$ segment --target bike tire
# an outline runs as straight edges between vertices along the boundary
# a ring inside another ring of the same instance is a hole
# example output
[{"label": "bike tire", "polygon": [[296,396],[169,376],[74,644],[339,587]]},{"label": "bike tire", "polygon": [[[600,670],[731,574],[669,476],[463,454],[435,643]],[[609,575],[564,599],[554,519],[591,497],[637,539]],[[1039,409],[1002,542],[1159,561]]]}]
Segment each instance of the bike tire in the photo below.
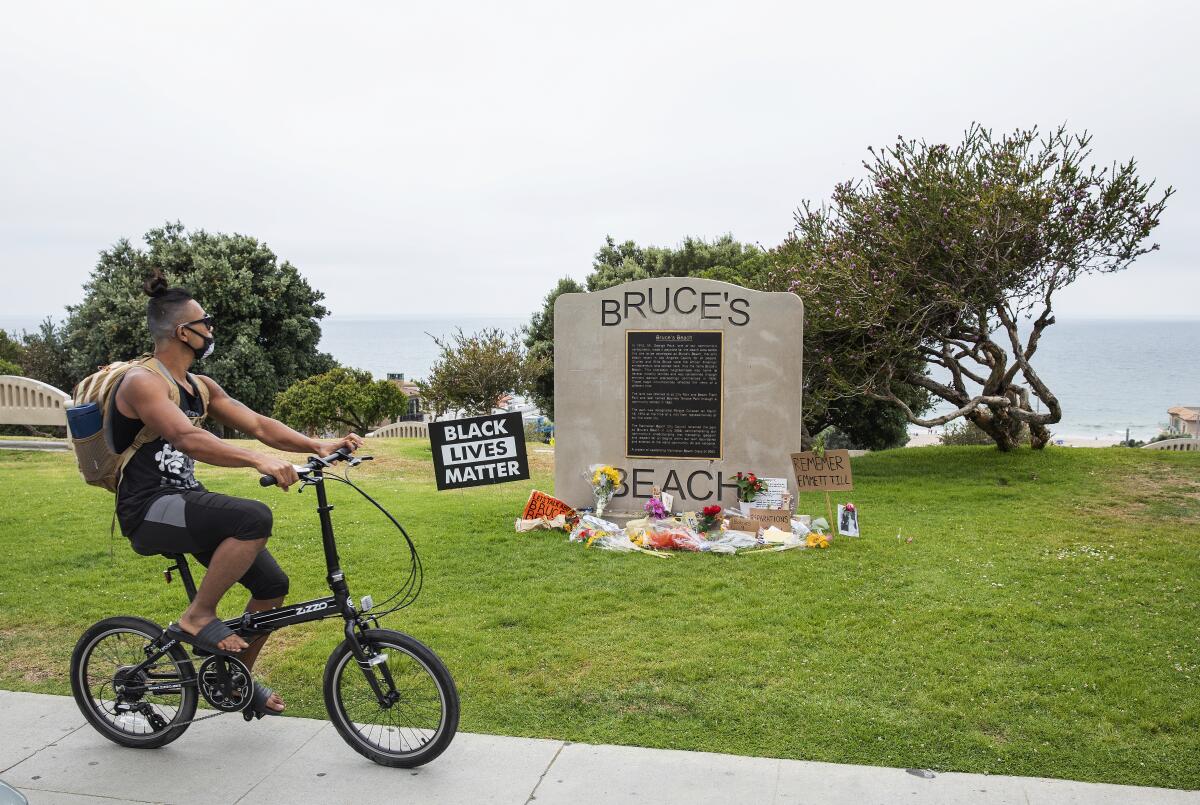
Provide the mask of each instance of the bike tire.
[{"label": "bike tire", "polygon": [[[143,734],[124,729],[115,722],[120,716],[111,720],[107,717],[113,714],[104,709],[103,698],[97,699],[89,682],[89,669],[96,650],[107,637],[125,634],[131,637],[128,647],[130,663],[140,662],[135,652],[162,634],[162,627],[147,619],[130,616],[119,616],[101,620],[88,629],[75,645],[71,661],[71,685],[74,697],[83,715],[100,734],[118,744],[133,748],[157,748],[173,742],[184,733],[195,713],[198,703],[194,668],[186,652],[178,645],[171,648],[164,657],[168,657],[180,679],[179,702],[165,728]],[[104,665],[121,658],[119,654],[111,654],[102,661]],[[97,680],[104,678],[103,672],[97,672]]]},{"label": "bike tire", "polygon": [[[389,654],[388,665],[400,691],[399,677],[412,680],[413,684],[436,690],[439,706],[436,713],[421,701],[420,695],[410,696],[415,687],[405,685],[405,695],[412,698],[396,703],[405,706],[386,709],[380,708],[354,656],[350,642],[346,639],[331,653],[324,672],[323,687],[326,707],[335,729],[353,749],[374,762],[384,766],[410,768],[428,763],[444,752],[454,738],[459,720],[459,698],[457,689],[448,669],[432,650],[411,636],[391,630],[375,629],[363,631],[361,639],[376,651]],[[356,725],[350,714],[363,715],[361,708],[372,704],[377,708],[376,720],[385,723]],[[425,737],[420,733],[430,733],[427,740],[409,748],[392,749],[392,736],[403,742],[405,729],[410,736]],[[359,695],[354,702],[346,702],[347,688],[356,689]],[[401,718],[423,722],[417,726],[396,723]],[[370,737],[377,728],[381,734],[377,742]],[[381,744],[385,735],[388,742],[386,747]]]}]

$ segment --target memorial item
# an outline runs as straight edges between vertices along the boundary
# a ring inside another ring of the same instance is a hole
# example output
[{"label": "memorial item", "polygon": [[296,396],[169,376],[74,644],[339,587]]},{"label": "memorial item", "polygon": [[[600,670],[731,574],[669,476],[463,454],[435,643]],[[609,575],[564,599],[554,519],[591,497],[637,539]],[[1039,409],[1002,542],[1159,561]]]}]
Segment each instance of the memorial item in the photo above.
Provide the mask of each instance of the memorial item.
[{"label": "memorial item", "polygon": [[799,492],[826,492],[849,491],[853,489],[849,450],[826,450],[820,453],[814,452],[801,452],[791,454],[791,460]]},{"label": "memorial item", "polygon": [[616,469],[607,465],[591,465],[589,471],[596,516],[602,516],[607,503],[611,500],[615,491],[620,483],[620,476]]},{"label": "memorial item", "polygon": [[661,499],[656,497],[651,497],[644,505],[644,509],[652,520],[660,520],[667,517],[668,513]]},{"label": "memorial item", "polygon": [[545,529],[549,530],[554,529],[563,529],[569,531],[570,529],[565,515],[559,514],[552,518],[544,517],[517,519],[515,522],[515,531],[518,533],[523,533],[535,530]]},{"label": "memorial item", "polygon": [[772,535],[773,541],[768,543],[751,533],[715,530],[707,535],[688,527],[675,518],[651,521],[649,517],[630,520],[624,529],[613,523],[591,514],[584,514],[570,531],[569,542],[582,543],[589,548],[598,548],[620,552],[639,552],[661,557],[670,557],[669,551],[685,551],[697,553],[732,554],[744,551],[753,552],[765,544],[774,551],[803,546],[806,529],[797,521],[792,524],[803,531],[788,533],[776,528]]},{"label": "memorial item", "polygon": [[646,528],[642,542],[643,546],[661,549],[685,550],[699,553],[704,538],[695,531],[677,524],[653,523]]},{"label": "memorial item", "polygon": [[697,519],[698,525],[696,530],[702,533],[707,533],[715,530],[719,530],[721,525],[720,516],[722,510],[720,506],[713,505],[704,507],[700,515]]},{"label": "memorial item", "polygon": [[860,535],[857,509],[853,503],[848,503],[843,505],[839,503],[838,510],[838,534],[847,536],[856,537]]},{"label": "memorial item", "polygon": [[588,293],[561,294],[555,302],[555,331],[556,495],[570,505],[582,506],[592,496],[589,486],[574,471],[598,455],[610,460],[621,476],[613,497],[623,511],[641,511],[654,486],[660,487],[665,508],[696,511],[709,504],[733,508],[737,501],[736,471],[747,467],[780,479],[794,493],[787,456],[800,449],[801,422],[803,304],[794,294],[758,292],[718,281],[692,278],[657,278],[636,281]]},{"label": "memorial item", "polygon": [[829,547],[829,538],[825,535],[818,532],[810,532],[807,536],[807,540],[806,541],[807,547],[824,549]]},{"label": "memorial item", "polygon": [[750,504],[755,501],[758,496],[765,492],[767,487],[765,481],[761,480],[753,473],[746,473],[738,472],[735,477],[735,483],[738,489],[737,495],[742,514],[748,516]]},{"label": "memorial item", "polygon": [[763,525],[761,522],[744,517],[731,515],[726,521],[726,529],[731,530],[738,531],[747,533],[756,534],[762,529]]},{"label": "memorial item", "polygon": [[628,539],[635,544],[642,545],[645,530],[649,525],[651,521],[649,517],[646,517],[629,520],[625,526],[625,533]]},{"label": "memorial item", "polygon": [[764,527],[774,526],[791,529],[791,512],[781,509],[761,509],[753,506],[748,512],[750,520],[760,523]]},{"label": "memorial item", "polygon": [[772,526],[763,531],[762,536],[763,543],[770,544],[791,544],[799,542],[798,538],[790,530],[785,530]]},{"label": "memorial item", "polygon": [[850,491],[853,487],[849,450],[819,450],[792,454],[791,459],[799,492],[814,491],[824,492],[828,519],[825,526],[832,532],[827,522],[834,520],[832,504],[829,493],[833,491]]},{"label": "memorial item", "polygon": [[794,493],[790,490],[787,478],[774,478],[759,476],[759,480],[765,485],[765,489],[758,494],[751,502],[759,508],[792,509],[792,505],[795,499]]},{"label": "memorial item", "polygon": [[568,518],[572,518],[576,516],[575,510],[560,500],[537,490],[532,490],[522,513],[522,519],[531,519],[549,517],[554,517],[558,515],[563,515]]}]

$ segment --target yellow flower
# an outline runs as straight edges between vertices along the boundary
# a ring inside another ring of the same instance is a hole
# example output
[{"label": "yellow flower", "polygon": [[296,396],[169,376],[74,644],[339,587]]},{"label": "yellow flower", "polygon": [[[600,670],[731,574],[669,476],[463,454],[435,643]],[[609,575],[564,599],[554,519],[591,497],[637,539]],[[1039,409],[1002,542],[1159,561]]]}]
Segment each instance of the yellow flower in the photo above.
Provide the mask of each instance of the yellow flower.
[{"label": "yellow flower", "polygon": [[828,537],[817,532],[811,532],[807,535],[806,544],[808,548],[827,548],[829,544]]},{"label": "yellow flower", "polygon": [[595,471],[592,477],[592,485],[597,488],[608,488],[615,489],[619,483],[619,474],[616,469],[610,466],[602,466]]}]

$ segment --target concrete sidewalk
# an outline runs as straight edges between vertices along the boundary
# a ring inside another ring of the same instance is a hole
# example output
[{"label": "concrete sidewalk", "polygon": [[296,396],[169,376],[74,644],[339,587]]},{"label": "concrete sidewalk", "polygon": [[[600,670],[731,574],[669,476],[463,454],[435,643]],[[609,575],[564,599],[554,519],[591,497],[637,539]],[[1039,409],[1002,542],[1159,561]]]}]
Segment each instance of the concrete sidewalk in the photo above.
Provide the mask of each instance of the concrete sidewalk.
[{"label": "concrete sidewalk", "polygon": [[46,451],[63,451],[70,450],[70,444],[65,440],[14,440],[0,439],[0,449],[4,449]]},{"label": "concrete sidewalk", "polygon": [[943,773],[926,779],[905,770],[614,746],[599,746],[461,733],[442,757],[417,770],[392,769],[375,765],[351,750],[326,721],[296,718],[265,719],[247,724],[236,714],[194,723],[178,741],[160,750],[129,750],[107,741],[85,722],[72,698],[0,691],[0,779],[22,791],[34,805],[114,805],[121,802],[153,803],[415,803],[536,805],[588,805],[592,803],[720,803],[815,803],[837,805],[981,803],[985,805],[1059,805],[1101,803],[1108,805],[1200,805],[1200,793],[1046,779]]}]

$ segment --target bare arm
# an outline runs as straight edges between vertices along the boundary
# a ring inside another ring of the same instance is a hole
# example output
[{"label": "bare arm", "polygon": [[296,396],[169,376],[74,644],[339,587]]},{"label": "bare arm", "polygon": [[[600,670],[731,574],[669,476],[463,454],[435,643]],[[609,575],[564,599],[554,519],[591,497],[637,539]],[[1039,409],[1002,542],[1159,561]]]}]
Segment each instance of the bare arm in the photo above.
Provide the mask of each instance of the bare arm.
[{"label": "bare arm", "polygon": [[322,455],[328,455],[343,446],[353,450],[362,444],[362,438],[353,433],[341,439],[331,440],[317,440],[300,433],[275,419],[261,415],[230,396],[218,383],[206,376],[199,376],[198,381],[206,384],[210,391],[209,414],[219,422],[247,434],[268,446],[281,450]]},{"label": "bare arm", "polygon": [[193,426],[189,418],[170,400],[165,380],[147,370],[131,370],[122,381],[117,398],[118,406],[161,435],[164,440],[193,459],[217,466],[234,467],[253,467],[262,473],[274,476],[283,489],[298,480],[294,469],[291,464],[274,457],[232,445],[200,428]]},{"label": "bare arm", "polygon": [[220,423],[249,435],[268,446],[285,451],[314,453],[319,451],[319,442],[300,433],[274,419],[260,415],[226,393],[222,387],[209,377],[201,376],[197,380],[206,384],[210,391],[209,415]]}]

